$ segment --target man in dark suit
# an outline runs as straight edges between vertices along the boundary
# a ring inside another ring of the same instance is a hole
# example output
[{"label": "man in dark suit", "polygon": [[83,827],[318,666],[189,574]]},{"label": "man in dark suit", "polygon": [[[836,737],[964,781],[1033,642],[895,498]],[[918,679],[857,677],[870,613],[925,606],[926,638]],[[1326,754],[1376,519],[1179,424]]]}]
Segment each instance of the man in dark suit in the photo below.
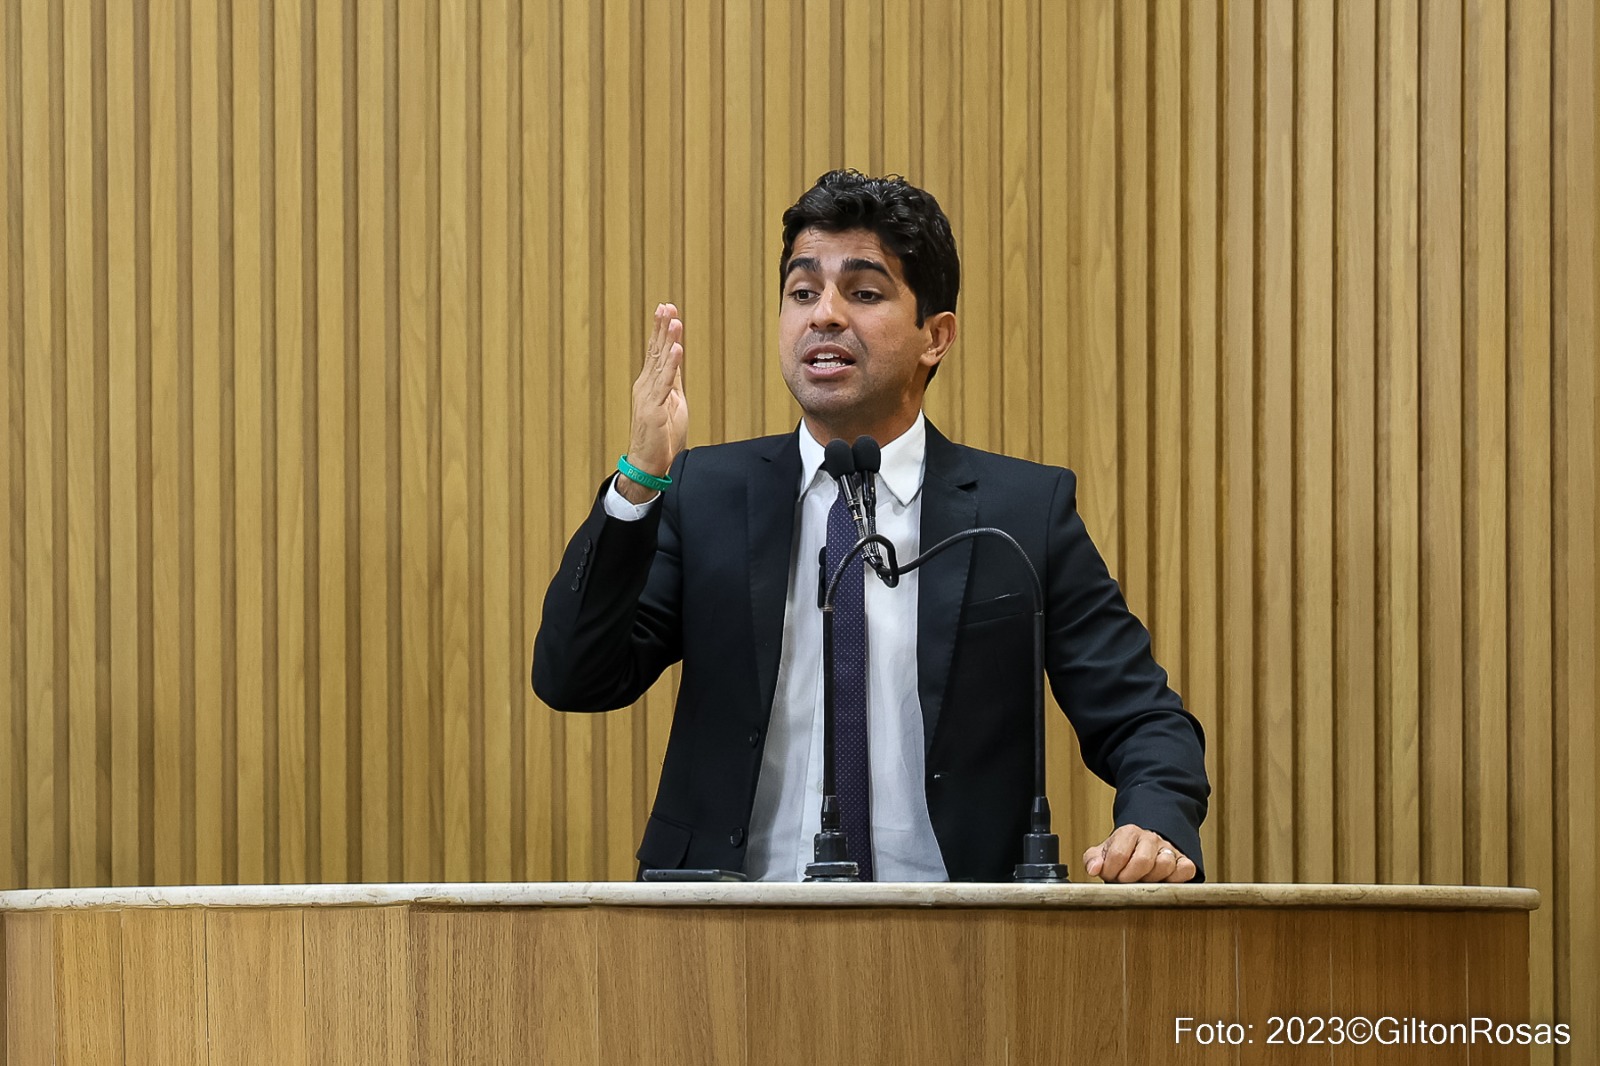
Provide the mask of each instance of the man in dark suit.
[{"label": "man in dark suit", "polygon": [[[731,868],[755,877],[794,880],[804,868],[817,827],[821,771],[819,552],[827,541],[838,488],[820,468],[825,442],[868,435],[883,443],[879,526],[904,561],[959,529],[998,526],[1019,541],[1045,586],[1047,678],[1078,735],[1087,766],[1117,789],[1113,833],[1083,853],[1087,871],[1108,881],[1188,881],[1203,876],[1198,834],[1208,799],[1201,728],[1171,689],[1078,516],[1073,473],[950,443],[922,414],[923,393],[955,338],[959,262],[948,222],[933,197],[903,181],[836,171],[823,176],[784,216],[779,352],[783,373],[805,416],[796,433],[686,450],[687,409],[682,386],[683,324],[672,304],[657,306],[644,368],[634,387],[631,446],[567,549],[548,593],[534,655],[533,688],[557,710],[600,711],[632,704],[672,662],[683,662],[681,686],[656,801],[637,856],[645,868]],[[994,540],[963,541],[893,589],[866,578],[860,601],[863,703],[870,708],[859,754],[870,790],[869,824],[851,837],[851,854],[882,880],[1006,880],[1018,861],[1032,794],[1032,603],[1020,561]]]}]

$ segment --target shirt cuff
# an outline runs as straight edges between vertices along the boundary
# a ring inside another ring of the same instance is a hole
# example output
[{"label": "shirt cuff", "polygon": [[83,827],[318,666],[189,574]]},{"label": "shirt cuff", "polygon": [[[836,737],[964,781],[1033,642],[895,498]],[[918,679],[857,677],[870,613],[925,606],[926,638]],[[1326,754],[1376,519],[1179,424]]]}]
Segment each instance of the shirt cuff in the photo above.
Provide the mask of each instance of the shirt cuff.
[{"label": "shirt cuff", "polygon": [[616,481],[622,475],[618,474],[613,476],[604,498],[604,510],[608,516],[623,521],[636,521],[645,517],[656,504],[660,497],[659,493],[641,504],[634,504],[626,499],[617,488]]}]

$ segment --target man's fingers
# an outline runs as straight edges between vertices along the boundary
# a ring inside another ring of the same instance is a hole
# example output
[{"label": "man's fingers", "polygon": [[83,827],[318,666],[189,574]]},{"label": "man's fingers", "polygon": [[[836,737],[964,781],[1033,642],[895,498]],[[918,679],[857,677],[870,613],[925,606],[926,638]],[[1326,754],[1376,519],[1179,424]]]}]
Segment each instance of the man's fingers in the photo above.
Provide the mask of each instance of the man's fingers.
[{"label": "man's fingers", "polygon": [[1197,877],[1197,865],[1159,834],[1132,824],[1119,826],[1103,843],[1086,850],[1082,855],[1087,874],[1108,883],[1185,883]]},{"label": "man's fingers", "polygon": [[663,331],[662,345],[657,357],[651,366],[653,390],[658,397],[664,396],[668,390],[683,356],[683,348],[682,344],[684,328],[680,319],[668,318]]},{"label": "man's fingers", "polygon": [[1134,883],[1145,879],[1155,866],[1158,847],[1158,839],[1154,834],[1140,833],[1132,855],[1117,877],[1120,883]]},{"label": "man's fingers", "polygon": [[1104,881],[1121,880],[1120,876],[1128,862],[1132,859],[1138,840],[1138,827],[1124,826],[1118,828],[1106,841],[1103,846],[1103,862],[1097,874]]},{"label": "man's fingers", "polygon": [[654,310],[650,332],[646,345],[646,366],[650,365],[658,357],[662,347],[662,341],[668,320],[664,314],[664,305],[658,304]]},{"label": "man's fingers", "polygon": [[1172,876],[1180,860],[1180,854],[1161,837],[1155,836],[1156,846],[1155,859],[1151,869],[1141,879],[1148,883],[1165,882]]}]

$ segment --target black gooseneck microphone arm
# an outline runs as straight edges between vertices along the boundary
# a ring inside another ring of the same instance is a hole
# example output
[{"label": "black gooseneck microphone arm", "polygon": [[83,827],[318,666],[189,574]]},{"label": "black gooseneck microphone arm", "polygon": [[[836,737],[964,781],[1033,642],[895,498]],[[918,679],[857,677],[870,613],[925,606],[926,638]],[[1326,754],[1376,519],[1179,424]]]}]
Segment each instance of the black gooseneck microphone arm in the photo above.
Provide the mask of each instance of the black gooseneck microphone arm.
[{"label": "black gooseneck microphone arm", "polygon": [[995,527],[977,527],[953,534],[927,550],[903,567],[895,566],[892,554],[890,564],[897,578],[912,571],[958,542],[983,536],[995,536],[1009,544],[1028,572],[1034,599],[1033,648],[1034,724],[1034,773],[1035,795],[1030,813],[1030,829],[1023,840],[1023,861],[1014,868],[1013,881],[1024,883],[1064,883],[1069,880],[1067,867],[1060,862],[1059,837],[1051,830],[1051,813],[1046,791],[1046,761],[1044,691],[1044,593],[1037,572],[1023,548],[1009,533]]}]

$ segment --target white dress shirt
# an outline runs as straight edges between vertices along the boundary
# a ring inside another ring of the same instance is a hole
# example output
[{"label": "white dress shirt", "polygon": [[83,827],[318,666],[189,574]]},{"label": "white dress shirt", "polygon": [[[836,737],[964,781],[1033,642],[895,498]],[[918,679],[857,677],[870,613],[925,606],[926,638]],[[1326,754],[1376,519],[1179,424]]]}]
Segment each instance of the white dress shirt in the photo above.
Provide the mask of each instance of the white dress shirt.
[{"label": "white dress shirt", "polygon": [[[823,758],[822,622],[816,600],[818,555],[826,542],[827,516],[838,493],[837,483],[821,470],[824,450],[802,423],[797,430],[801,464],[795,546],[786,601],[784,633],[774,698],[748,836],[745,873],[751,880],[802,880],[819,830]],[[947,875],[925,802],[923,720],[918,692],[917,617],[919,571],[904,576],[893,590],[868,572],[866,582],[869,742],[874,867],[878,881],[946,880]],[[900,562],[912,560],[919,550],[921,497],[926,447],[926,422],[921,414],[900,437],[883,445],[876,529],[893,543]],[[636,506],[622,497],[613,484],[605,496],[605,512],[620,520],[638,520],[656,501]]]}]

